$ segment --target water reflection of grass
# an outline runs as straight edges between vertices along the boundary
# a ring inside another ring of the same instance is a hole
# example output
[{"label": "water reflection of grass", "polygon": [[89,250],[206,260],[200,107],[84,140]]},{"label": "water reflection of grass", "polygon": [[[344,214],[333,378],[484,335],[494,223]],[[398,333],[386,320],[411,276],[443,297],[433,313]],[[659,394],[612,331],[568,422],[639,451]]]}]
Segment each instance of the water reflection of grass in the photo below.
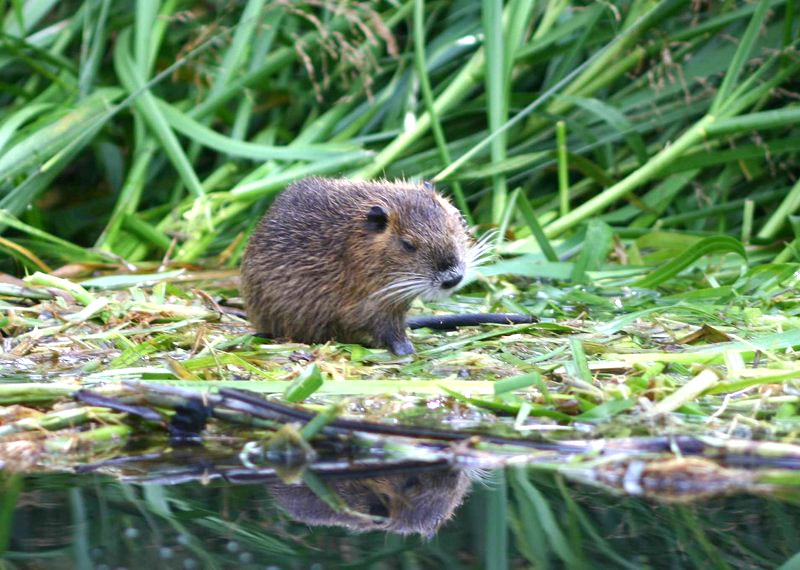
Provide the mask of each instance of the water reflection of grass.
[{"label": "water reflection of grass", "polygon": [[314,527],[291,520],[273,501],[265,485],[222,486],[216,485],[140,486],[123,484],[103,477],[49,475],[20,478],[17,482],[20,492],[9,533],[10,546],[3,558],[7,566],[24,568],[44,563],[51,567],[74,567],[79,563],[137,568],[155,567],[262,568],[271,564],[281,568],[308,567],[316,562],[324,567],[414,567],[429,568],[583,567],[656,568],[687,567],[776,568],[796,553],[797,541],[792,531],[800,514],[795,504],[772,498],[739,495],[709,499],[693,504],[665,504],[609,495],[589,487],[569,484],[562,477],[513,469],[476,484],[466,503],[432,540],[381,533],[354,534],[336,527]]}]

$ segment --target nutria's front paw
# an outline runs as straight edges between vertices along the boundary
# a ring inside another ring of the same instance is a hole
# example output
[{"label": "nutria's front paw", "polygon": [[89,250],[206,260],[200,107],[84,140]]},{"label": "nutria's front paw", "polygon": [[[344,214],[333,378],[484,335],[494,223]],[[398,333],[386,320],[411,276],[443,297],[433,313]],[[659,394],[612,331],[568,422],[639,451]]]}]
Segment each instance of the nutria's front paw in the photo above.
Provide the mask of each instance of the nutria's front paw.
[{"label": "nutria's front paw", "polygon": [[404,356],[412,354],[416,351],[415,350],[412,344],[407,337],[402,337],[402,338],[394,340],[389,343],[389,348],[395,355],[400,356]]},{"label": "nutria's front paw", "polygon": [[376,345],[386,347],[397,356],[404,356],[415,353],[415,350],[405,333],[405,322],[389,322],[380,326],[374,331],[373,336]]}]

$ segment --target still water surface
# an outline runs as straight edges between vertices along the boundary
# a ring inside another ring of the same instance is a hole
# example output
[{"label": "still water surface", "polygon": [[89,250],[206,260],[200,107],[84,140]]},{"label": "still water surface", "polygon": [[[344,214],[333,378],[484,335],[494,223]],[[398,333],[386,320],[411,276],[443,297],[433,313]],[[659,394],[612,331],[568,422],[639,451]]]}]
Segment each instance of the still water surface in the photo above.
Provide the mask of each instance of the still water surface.
[{"label": "still water surface", "polygon": [[96,473],[6,476],[2,479],[0,547],[5,548],[0,564],[9,569],[233,568],[252,569],[373,568],[750,568],[798,568],[800,513],[796,496],[761,496],[746,494],[709,498],[691,503],[662,502],[624,497],[570,482],[552,474],[514,468],[487,473],[462,473],[432,469],[362,480],[342,479],[325,481],[354,511],[337,513],[325,503],[334,500],[301,484],[290,485],[274,479],[250,484],[192,481],[174,485],[132,483]]}]

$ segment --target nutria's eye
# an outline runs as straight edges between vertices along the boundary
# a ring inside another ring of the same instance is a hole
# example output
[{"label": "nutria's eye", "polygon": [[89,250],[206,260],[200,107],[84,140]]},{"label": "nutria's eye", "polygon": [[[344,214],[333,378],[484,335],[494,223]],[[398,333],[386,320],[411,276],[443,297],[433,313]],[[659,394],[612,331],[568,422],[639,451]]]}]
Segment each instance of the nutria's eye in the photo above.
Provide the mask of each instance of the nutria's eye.
[{"label": "nutria's eye", "polygon": [[367,214],[366,219],[367,228],[372,231],[381,232],[386,228],[388,221],[388,217],[386,212],[381,206],[372,206]]},{"label": "nutria's eye", "polygon": [[401,239],[401,243],[403,247],[407,252],[412,253],[417,251],[417,246],[405,240]]}]

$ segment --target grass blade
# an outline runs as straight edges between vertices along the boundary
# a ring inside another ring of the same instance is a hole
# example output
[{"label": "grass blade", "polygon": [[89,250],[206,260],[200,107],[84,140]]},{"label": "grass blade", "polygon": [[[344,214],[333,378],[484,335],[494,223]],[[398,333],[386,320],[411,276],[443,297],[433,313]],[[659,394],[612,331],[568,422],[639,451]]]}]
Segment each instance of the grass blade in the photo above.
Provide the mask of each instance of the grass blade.
[{"label": "grass blade", "polygon": [[153,97],[160,112],[170,127],[203,145],[229,155],[244,157],[259,161],[276,160],[299,160],[314,161],[326,159],[347,153],[353,153],[356,149],[351,145],[309,145],[305,146],[291,145],[280,147],[240,141],[220,134],[203,125],[162,100]]},{"label": "grass blade", "polygon": [[709,110],[710,114],[715,115],[720,114],[722,110],[728,103],[729,96],[734,89],[737,80],[751,53],[769,8],[769,0],[760,0],[740,42],[712,104]]},{"label": "grass blade", "polygon": [[323,385],[323,375],[317,364],[314,363],[306,367],[296,379],[289,385],[284,393],[284,399],[289,402],[296,403],[303,401],[318,390]]},{"label": "grass blade", "polygon": [[0,180],[8,180],[51,158],[83,135],[88,130],[97,126],[97,117],[110,108],[110,104],[123,94],[119,88],[104,88],[97,91],[79,103],[62,117],[55,119],[11,147],[0,158]]},{"label": "grass blade", "polygon": [[[424,0],[415,0],[414,7],[414,53],[416,70],[427,112],[430,117],[432,130],[443,167],[451,163],[451,158],[440,121],[434,105],[434,101],[427,69],[425,50],[425,38],[424,19],[425,5]],[[469,225],[474,225],[475,223],[459,182],[454,180],[451,185],[456,204],[463,214]]]},{"label": "grass blade", "polygon": [[129,53],[130,33],[130,28],[126,28],[119,34],[113,56],[115,67],[120,80],[130,94],[139,93],[135,101],[135,105],[142,115],[146,123],[161,144],[187,188],[197,197],[205,197],[205,192],[191,164],[159,108],[154,96],[147,90],[139,92],[146,82],[138,73],[136,66]]},{"label": "grass blade", "polygon": [[633,284],[637,287],[654,287],[661,284],[689,266],[699,258],[711,253],[724,253],[728,252],[735,253],[747,261],[747,255],[740,241],[728,236],[714,236],[702,239],[681,254]]}]

